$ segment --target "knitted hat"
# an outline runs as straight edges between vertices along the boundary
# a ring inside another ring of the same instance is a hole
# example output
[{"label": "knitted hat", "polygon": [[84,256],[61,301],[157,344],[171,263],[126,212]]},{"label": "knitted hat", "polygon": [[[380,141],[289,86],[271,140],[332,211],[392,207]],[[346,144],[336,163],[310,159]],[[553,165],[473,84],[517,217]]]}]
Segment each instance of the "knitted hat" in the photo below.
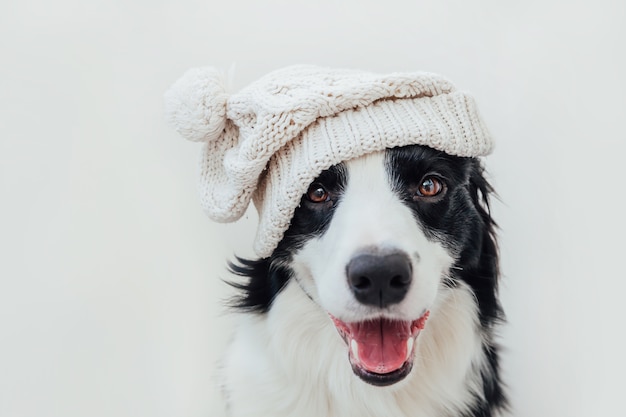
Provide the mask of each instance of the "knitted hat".
[{"label": "knitted hat", "polygon": [[255,252],[262,257],[269,257],[288,228],[295,210],[311,182],[324,170],[335,164],[378,150],[413,144],[425,145],[452,155],[474,157],[489,154],[492,142],[471,96],[456,89],[449,81],[438,75],[421,72],[383,75],[353,70],[341,70],[310,66],[293,66],[271,73],[231,96],[227,94],[221,74],[213,68],[192,69],[176,82],[165,95],[168,122],[186,139],[204,142],[199,188],[201,203],[210,218],[220,222],[231,222],[241,218],[252,198],[259,213],[259,224],[254,245]]}]

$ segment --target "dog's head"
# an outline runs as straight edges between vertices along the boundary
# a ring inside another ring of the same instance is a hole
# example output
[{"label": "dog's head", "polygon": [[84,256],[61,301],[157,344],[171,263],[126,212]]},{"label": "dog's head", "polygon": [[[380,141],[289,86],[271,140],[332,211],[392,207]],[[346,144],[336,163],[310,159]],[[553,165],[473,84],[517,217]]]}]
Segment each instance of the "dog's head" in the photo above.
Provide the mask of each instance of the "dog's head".
[{"label": "dog's head", "polygon": [[373,153],[335,165],[321,173],[310,185],[294,215],[290,226],[270,258],[254,261],[240,260],[240,265],[231,265],[234,272],[251,278],[247,283],[237,286],[245,291],[238,306],[264,312],[289,279],[296,280],[304,292],[325,311],[345,342],[352,369],[362,380],[375,385],[391,385],[405,378],[411,371],[419,334],[428,324],[428,317],[440,294],[459,285],[466,285],[476,297],[479,318],[484,325],[499,318],[500,310],[496,299],[497,283],[497,254],[487,200],[491,190],[478,159],[451,156],[424,146],[412,145]]},{"label": "dog's head", "polygon": [[[297,65],[274,71],[236,93],[228,93],[223,78],[215,68],[190,69],[166,94],[167,116],[174,128],[187,139],[204,142],[199,187],[201,204],[210,217],[223,223],[240,219],[252,201],[260,216],[253,248],[261,260],[240,260],[231,270],[249,279],[234,285],[244,291],[236,305],[261,313],[296,306],[311,316],[298,318],[288,316],[277,333],[284,336],[302,320],[308,330],[318,330],[328,343],[334,336],[333,325],[340,336],[329,349],[335,362],[342,337],[354,373],[372,385],[390,385],[402,380],[422,363],[413,358],[436,358],[427,369],[473,387],[469,397],[499,396],[496,350],[491,342],[491,324],[501,316],[497,298],[497,254],[487,202],[491,188],[485,180],[478,158],[489,154],[494,144],[472,96],[438,74],[415,72],[380,74],[361,71]],[[281,314],[271,314],[259,323],[271,325],[280,322]],[[444,373],[447,363],[442,357],[460,359],[457,367]],[[314,304],[301,304],[307,294]],[[439,355],[417,355],[435,350]]]}]

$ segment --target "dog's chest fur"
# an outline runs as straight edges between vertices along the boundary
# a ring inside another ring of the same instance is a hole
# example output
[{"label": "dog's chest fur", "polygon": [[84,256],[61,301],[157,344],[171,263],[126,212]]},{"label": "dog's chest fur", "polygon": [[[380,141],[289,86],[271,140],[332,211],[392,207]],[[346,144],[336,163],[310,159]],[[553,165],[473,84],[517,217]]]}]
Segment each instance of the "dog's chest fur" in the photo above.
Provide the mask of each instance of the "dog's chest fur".
[{"label": "dog's chest fur", "polygon": [[475,329],[477,325],[465,311],[476,308],[472,296],[467,289],[460,288],[452,290],[441,299],[429,327],[419,339],[419,357],[410,376],[399,384],[389,387],[376,387],[364,383],[354,375],[347,360],[347,352],[327,316],[292,282],[284,289],[285,295],[277,299],[268,315],[240,317],[235,337],[225,358],[222,373],[225,395],[232,416],[369,417],[438,417],[463,415],[472,400],[472,388],[481,383],[478,373],[484,359],[480,353],[482,343]]}]

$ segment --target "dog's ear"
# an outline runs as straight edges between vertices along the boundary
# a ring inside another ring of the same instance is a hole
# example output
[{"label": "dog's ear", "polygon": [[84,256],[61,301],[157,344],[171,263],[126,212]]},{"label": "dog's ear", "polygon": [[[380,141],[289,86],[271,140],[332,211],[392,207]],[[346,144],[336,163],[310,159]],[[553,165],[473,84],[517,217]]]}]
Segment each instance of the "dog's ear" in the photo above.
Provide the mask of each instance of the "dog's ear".
[{"label": "dog's ear", "polygon": [[484,223],[493,231],[494,231],[497,226],[491,216],[490,205],[490,198],[495,195],[495,191],[486,178],[484,169],[479,160],[474,160],[472,166],[470,174],[470,191],[472,200]]},{"label": "dog's ear", "polygon": [[243,311],[262,313],[266,312],[270,309],[272,302],[276,296],[288,281],[290,272],[285,268],[280,266],[270,258],[252,260],[236,257],[236,261],[228,263],[229,270],[234,274],[247,280],[243,282],[226,281],[226,283],[240,291],[239,294],[234,297],[228,302],[228,306]]},{"label": "dog's ear", "polygon": [[503,318],[502,311],[497,298],[499,275],[499,254],[496,235],[497,225],[491,216],[490,199],[496,195],[493,188],[486,178],[484,169],[478,160],[474,160],[471,168],[469,185],[471,198],[480,218],[480,240],[476,243],[480,245],[478,261],[472,268],[462,271],[463,278],[473,289],[477,297],[481,298],[480,306],[481,321],[491,323]]}]

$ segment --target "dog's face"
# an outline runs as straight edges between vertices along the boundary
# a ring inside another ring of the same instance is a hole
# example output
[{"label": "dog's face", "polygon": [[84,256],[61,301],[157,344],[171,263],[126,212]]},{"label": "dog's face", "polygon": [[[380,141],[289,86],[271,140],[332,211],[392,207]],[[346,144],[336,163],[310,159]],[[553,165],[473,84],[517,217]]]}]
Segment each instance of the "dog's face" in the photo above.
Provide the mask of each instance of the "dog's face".
[{"label": "dog's face", "polygon": [[[419,344],[419,334],[428,324],[429,314],[437,315],[438,300],[455,298],[454,291],[463,285],[465,295],[469,290],[476,304],[466,312],[487,329],[502,316],[497,297],[497,251],[487,201],[491,188],[483,176],[482,167],[477,159],[450,156],[427,147],[414,145],[377,152],[328,168],[312,182],[295,212],[290,226],[271,257],[254,261],[239,259],[240,263],[230,266],[234,273],[250,278],[247,284],[232,284],[244,291],[236,306],[261,313],[268,311],[286,283],[292,280],[328,315],[328,324],[335,327],[345,342],[346,352],[355,374],[370,385],[390,385],[400,381],[410,374]],[[496,358],[492,351],[488,359],[495,368]]]},{"label": "dog's face", "polygon": [[349,359],[355,374],[368,383],[376,385],[389,385],[404,379],[411,371],[417,337],[427,323],[427,318],[439,292],[455,285],[454,269],[463,269],[477,263],[482,243],[483,223],[471,180],[479,166],[475,160],[450,156],[422,146],[409,146],[370,154],[332,167],[324,172],[311,184],[294,215],[291,226],[275,252],[293,271],[292,275],[313,301],[326,311],[346,344]]}]

